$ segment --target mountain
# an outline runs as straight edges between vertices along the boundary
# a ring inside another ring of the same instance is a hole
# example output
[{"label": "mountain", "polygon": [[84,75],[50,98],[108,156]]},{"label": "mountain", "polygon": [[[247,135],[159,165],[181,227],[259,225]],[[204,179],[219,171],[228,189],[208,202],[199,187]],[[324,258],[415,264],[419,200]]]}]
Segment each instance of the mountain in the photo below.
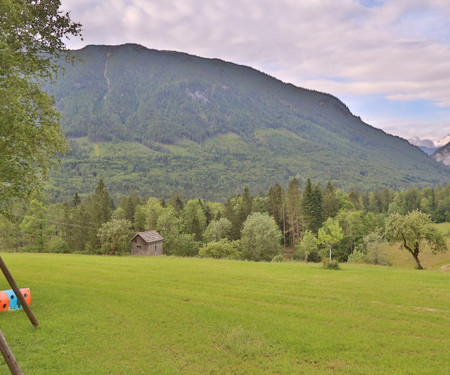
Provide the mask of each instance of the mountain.
[{"label": "mountain", "polygon": [[447,166],[450,166],[450,140],[446,145],[442,147],[432,154],[431,157],[435,160]]},{"label": "mountain", "polygon": [[176,191],[186,198],[201,197],[205,199],[223,200],[241,191],[246,183],[254,193],[265,191],[276,182],[285,184],[294,176],[304,183],[307,178],[325,184],[328,180],[343,188],[370,189],[384,187],[400,188],[416,185],[429,185],[448,182],[449,171],[403,139],[389,135],[361,121],[338,99],[328,94],[295,87],[253,69],[216,59],[207,59],[176,52],[151,50],[138,45],[127,44],[120,46],[90,46],[72,52],[82,60],[72,65],[65,65],[65,75],[44,88],[55,97],[57,107],[64,116],[62,125],[73,150],[62,159],[61,173],[52,176],[47,192],[55,199],[68,199],[76,192],[83,194],[93,191],[98,178],[102,177],[113,195],[128,194],[133,187],[140,196],[171,197]]},{"label": "mountain", "polygon": [[413,145],[418,147],[428,155],[430,155],[434,153],[438,148],[432,140],[426,139],[423,140],[416,136],[415,137],[408,139],[408,142]]},{"label": "mountain", "polygon": [[435,141],[435,146],[438,147],[442,147],[447,145],[450,141],[450,134],[446,136],[440,140],[436,142]]},{"label": "mountain", "polygon": [[445,136],[445,137],[438,141],[434,141],[427,139],[423,139],[423,140],[416,136],[412,138],[408,139],[408,142],[418,147],[427,154],[430,155],[432,154],[440,148],[444,146],[449,142],[450,142],[450,135]]}]

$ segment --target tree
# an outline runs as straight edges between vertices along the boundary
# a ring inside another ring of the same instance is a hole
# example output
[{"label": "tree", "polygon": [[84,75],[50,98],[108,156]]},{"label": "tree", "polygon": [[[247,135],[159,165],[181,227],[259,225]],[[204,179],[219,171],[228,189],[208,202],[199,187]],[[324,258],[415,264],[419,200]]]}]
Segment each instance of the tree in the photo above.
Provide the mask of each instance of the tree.
[{"label": "tree", "polygon": [[265,213],[252,213],[244,223],[241,236],[241,240],[243,256],[246,259],[254,261],[269,261],[280,251],[280,242],[282,234],[275,221],[272,217]]},{"label": "tree", "polygon": [[300,237],[301,231],[303,226],[301,212],[301,193],[300,184],[296,178],[293,178],[290,182],[286,194],[286,216],[291,236],[292,245],[295,245],[298,241]]},{"label": "tree", "polygon": [[81,223],[82,226],[86,226],[84,233],[87,238],[85,247],[89,250],[96,252],[101,246],[98,235],[98,231],[102,225],[110,220],[113,210],[113,204],[108,191],[105,186],[102,179],[100,179],[96,187],[94,195],[89,197],[82,205],[85,205],[89,216],[88,225],[85,223]]},{"label": "tree", "polygon": [[230,239],[232,224],[229,220],[225,218],[221,218],[221,219],[211,222],[206,229],[204,233],[204,241],[208,243],[209,242],[217,242],[223,239]]},{"label": "tree", "polygon": [[266,198],[267,203],[266,204],[268,213],[274,218],[280,229],[283,229],[285,222],[285,212],[284,191],[281,185],[277,183],[273,186],[269,188]]},{"label": "tree", "polygon": [[400,242],[401,246],[410,252],[417,264],[418,269],[423,269],[419,259],[419,255],[424,245],[428,245],[434,254],[440,252],[444,252],[448,249],[444,238],[433,225],[432,221],[428,215],[417,210],[415,210],[405,215],[396,213],[389,216],[386,223],[384,236],[392,243],[396,243]]},{"label": "tree", "polygon": [[102,224],[102,225],[98,232],[98,236],[101,244],[101,253],[111,255],[115,255],[124,252],[129,249],[129,242],[131,238],[131,222],[127,220],[119,219],[114,219],[110,221]]},{"label": "tree", "polygon": [[295,254],[296,258],[305,260],[305,262],[310,261],[316,261],[317,255],[318,245],[316,236],[308,229],[303,235],[302,239],[300,241],[295,247],[296,251]]},{"label": "tree", "polygon": [[321,226],[323,221],[322,216],[322,194],[320,184],[313,186],[309,178],[305,187],[303,195],[302,202],[302,210],[306,225],[312,232],[316,233]]},{"label": "tree", "polygon": [[183,211],[182,218],[183,218],[184,230],[185,233],[193,234],[195,241],[200,241],[206,228],[207,224],[206,216],[200,199],[196,199],[194,200],[189,200],[186,204]]},{"label": "tree", "polygon": [[357,245],[361,242],[363,237],[376,228],[370,228],[367,222],[366,217],[363,211],[347,211],[341,210],[336,217],[338,221],[341,228],[343,229],[344,235],[342,242],[340,246],[345,245],[345,249],[343,254],[339,254],[341,259],[346,259],[349,254],[353,253]]},{"label": "tree", "polygon": [[52,235],[55,231],[55,227],[53,225],[49,225],[46,206],[43,203],[36,199],[31,199],[27,212],[20,226],[21,231],[25,236],[28,243],[27,248],[32,251],[44,252]]},{"label": "tree", "polygon": [[106,188],[102,179],[100,178],[91,201],[91,210],[93,220],[100,225],[110,220],[113,210],[113,203],[110,197],[109,192]]},{"label": "tree", "polygon": [[333,218],[328,218],[318,232],[318,242],[321,244],[326,246],[329,250],[329,256],[330,262],[332,259],[332,248],[342,240],[344,236],[344,233],[337,220]]},{"label": "tree", "polygon": [[68,223],[68,229],[66,233],[66,240],[68,247],[71,251],[82,251],[86,250],[86,245],[91,233],[98,230],[93,224],[85,203],[81,203],[72,209],[69,214]]},{"label": "tree", "polygon": [[331,184],[331,182],[328,182],[323,194],[322,207],[323,214],[323,218],[327,219],[329,217],[335,217],[337,214],[339,209],[338,204],[338,202],[336,196],[336,187]]},{"label": "tree", "polygon": [[156,226],[157,231],[167,240],[179,235],[181,231],[181,219],[178,218],[176,210],[171,206],[167,206],[169,207],[164,208],[160,214],[159,214]]},{"label": "tree", "polygon": [[147,225],[148,229],[152,230],[156,228],[156,224],[159,216],[163,210],[163,208],[159,199],[154,197],[150,197],[152,198],[149,198],[146,204],[147,220]]},{"label": "tree", "polygon": [[68,146],[60,127],[60,116],[54,106],[54,101],[38,84],[43,80],[53,80],[59,69],[59,65],[55,58],[65,57],[67,61],[72,61],[61,38],[80,35],[80,24],[72,22],[68,13],[59,12],[60,0],[1,0],[0,5],[0,178],[0,213],[9,215],[13,202],[27,197],[35,190],[40,187],[49,170],[58,166],[58,155],[67,151]]}]

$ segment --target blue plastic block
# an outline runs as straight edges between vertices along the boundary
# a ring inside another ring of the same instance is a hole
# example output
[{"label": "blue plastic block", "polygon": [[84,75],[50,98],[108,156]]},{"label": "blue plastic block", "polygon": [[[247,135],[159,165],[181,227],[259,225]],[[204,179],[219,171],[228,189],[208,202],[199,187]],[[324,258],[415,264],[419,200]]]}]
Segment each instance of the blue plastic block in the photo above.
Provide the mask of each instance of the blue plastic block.
[{"label": "blue plastic block", "polygon": [[6,290],[4,291],[8,296],[10,302],[9,307],[9,309],[18,309],[20,308],[18,302],[18,300],[13,290],[11,288],[10,290]]}]

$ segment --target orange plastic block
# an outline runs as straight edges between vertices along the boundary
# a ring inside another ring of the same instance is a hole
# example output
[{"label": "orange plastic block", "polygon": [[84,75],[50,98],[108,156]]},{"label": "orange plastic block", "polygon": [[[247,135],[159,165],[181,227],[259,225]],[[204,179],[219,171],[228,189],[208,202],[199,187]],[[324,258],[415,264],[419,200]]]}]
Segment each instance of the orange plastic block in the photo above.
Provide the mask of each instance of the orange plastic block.
[{"label": "orange plastic block", "polygon": [[28,305],[30,305],[31,301],[31,297],[30,290],[29,288],[20,288],[20,290],[24,297]]},{"label": "orange plastic block", "polygon": [[0,311],[8,311],[9,309],[10,304],[9,302],[9,298],[8,294],[3,291],[1,291],[0,294]]}]

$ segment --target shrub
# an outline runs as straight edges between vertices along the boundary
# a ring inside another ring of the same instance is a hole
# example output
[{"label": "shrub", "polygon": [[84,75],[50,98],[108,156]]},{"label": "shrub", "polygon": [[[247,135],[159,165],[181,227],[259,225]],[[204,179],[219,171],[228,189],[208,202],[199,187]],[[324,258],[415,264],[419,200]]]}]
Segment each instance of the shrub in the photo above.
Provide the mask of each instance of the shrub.
[{"label": "shrub", "polygon": [[380,245],[385,242],[382,238],[378,233],[374,232],[369,234],[364,237],[362,243],[358,245],[357,250],[352,254],[348,257],[348,262],[357,263],[365,263],[369,264],[378,265],[391,266],[391,263],[387,259],[386,255],[381,249]]},{"label": "shrub", "polygon": [[193,234],[183,234],[185,233],[177,235],[171,236],[167,238],[164,244],[164,254],[168,255],[183,256],[196,256],[199,251],[199,242],[195,241]]},{"label": "shrub", "polygon": [[235,241],[231,242],[227,240],[222,239],[222,240],[215,242],[211,242],[206,245],[200,249],[198,254],[200,257],[204,257],[220,259],[220,258],[237,259],[240,257],[240,253],[238,249],[239,245],[239,241]]},{"label": "shrub", "polygon": [[322,263],[324,269],[337,270],[339,270],[340,269],[339,264],[337,260],[330,260],[327,258],[323,258]]},{"label": "shrub", "polygon": [[367,252],[366,261],[366,262],[370,264],[386,266],[392,266],[392,265],[388,260],[385,253],[381,250],[379,246],[370,246]]},{"label": "shrub", "polygon": [[276,255],[272,258],[271,262],[283,262],[285,261],[285,257],[282,254],[278,254]]},{"label": "shrub", "polygon": [[50,239],[50,240],[48,244],[48,250],[49,252],[60,253],[67,253],[71,252],[66,242],[59,236],[55,236]]},{"label": "shrub", "polygon": [[361,251],[354,251],[353,253],[349,255],[348,259],[348,263],[365,263],[367,262],[367,258],[366,254]]}]

